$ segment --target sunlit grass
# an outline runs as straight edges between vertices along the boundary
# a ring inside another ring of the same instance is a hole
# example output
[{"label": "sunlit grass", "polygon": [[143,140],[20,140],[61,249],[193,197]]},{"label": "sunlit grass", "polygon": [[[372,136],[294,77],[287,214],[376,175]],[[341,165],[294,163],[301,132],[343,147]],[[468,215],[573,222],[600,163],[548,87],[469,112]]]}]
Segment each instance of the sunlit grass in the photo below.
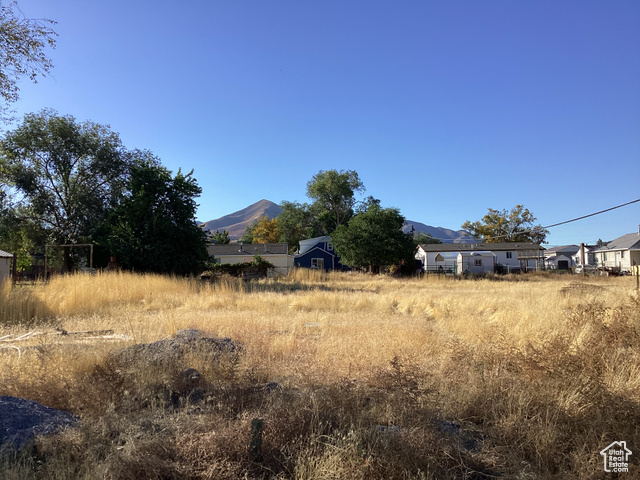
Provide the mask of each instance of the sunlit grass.
[{"label": "sunlit grass", "polygon": [[[281,418],[271,442],[287,460],[273,460],[285,477],[318,478],[329,476],[384,478],[390,476],[418,479],[426,467],[432,468],[431,478],[450,478],[444,472],[458,472],[459,479],[471,461],[479,468],[511,478],[597,478],[599,450],[612,439],[640,445],[640,435],[633,427],[640,419],[640,325],[638,296],[632,278],[588,278],[545,274],[474,280],[430,277],[415,279],[297,270],[285,279],[250,282],[225,277],[209,284],[193,279],[124,273],[59,277],[44,285],[0,289],[0,336],[38,332],[112,330],[114,338],[79,344],[66,337],[45,334],[12,344],[21,349],[0,349],[0,394],[22,396],[84,415],[90,424],[118,406],[118,399],[110,406],[85,383],[113,352],[127,345],[172,337],[179,329],[198,328],[212,336],[229,337],[245,347],[235,377],[219,377],[211,416],[227,410],[237,413],[217,419],[227,425],[224,436],[243,438],[247,414]],[[465,424],[485,438],[481,454],[462,454],[461,460],[433,460],[450,447],[432,425],[435,418]],[[240,408],[234,390],[267,380],[283,386],[288,404],[276,400]],[[201,425],[194,427],[217,454],[208,453],[210,461],[242,476],[253,470],[211,437],[217,431]],[[199,462],[195,453],[199,447],[182,434],[186,420],[181,417],[179,426],[172,427],[172,439],[183,438],[179,453],[190,460],[162,459],[178,471],[189,470],[180,462]],[[403,444],[370,433],[373,424],[402,426]],[[384,451],[395,452],[398,470],[391,473],[381,465]],[[142,392],[157,376],[151,371],[137,377]],[[341,432],[326,447],[328,430]],[[408,446],[421,452],[418,459],[407,454]],[[201,469],[193,478],[208,478]],[[392,443],[380,451],[382,441]],[[234,439],[235,449],[245,448]],[[212,367],[198,364],[204,372]]]}]

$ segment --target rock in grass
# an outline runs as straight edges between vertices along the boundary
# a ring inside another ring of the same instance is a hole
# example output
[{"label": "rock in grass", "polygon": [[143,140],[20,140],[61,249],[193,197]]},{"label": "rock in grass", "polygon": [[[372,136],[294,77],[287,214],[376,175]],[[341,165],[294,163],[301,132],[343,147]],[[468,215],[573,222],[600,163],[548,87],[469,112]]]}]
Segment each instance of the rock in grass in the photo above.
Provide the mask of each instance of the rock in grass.
[{"label": "rock in grass", "polygon": [[215,361],[224,358],[237,358],[241,350],[240,345],[234,342],[229,338],[204,337],[199,330],[182,330],[176,333],[175,338],[162,340],[151,343],[131,345],[113,354],[110,360],[116,365],[127,366],[142,363],[157,365],[173,363],[181,363],[182,360],[190,355],[196,355],[204,360]]},{"label": "rock in grass", "polygon": [[67,412],[54,409],[31,400],[8,396],[0,396],[0,454],[17,451],[27,444],[37,435],[44,435],[56,433],[66,428],[75,426],[78,421],[77,417]]},{"label": "rock in grass", "polygon": [[463,429],[461,425],[453,422],[441,420],[435,420],[434,423],[437,429],[442,433],[447,435],[456,440],[458,447],[466,451],[477,452],[481,450],[481,442],[477,439],[473,433]]}]

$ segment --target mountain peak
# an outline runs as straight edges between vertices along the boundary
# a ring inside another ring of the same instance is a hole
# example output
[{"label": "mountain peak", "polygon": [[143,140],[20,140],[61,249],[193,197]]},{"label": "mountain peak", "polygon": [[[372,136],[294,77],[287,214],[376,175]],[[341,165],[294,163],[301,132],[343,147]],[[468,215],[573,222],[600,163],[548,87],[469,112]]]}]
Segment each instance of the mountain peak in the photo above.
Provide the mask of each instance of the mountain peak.
[{"label": "mountain peak", "polygon": [[[204,230],[210,230],[213,234],[217,230],[221,231],[226,230],[229,234],[230,240],[236,240],[244,234],[246,227],[265,215],[271,219],[275,218],[282,212],[282,208],[277,204],[271,201],[265,199],[261,199],[245,208],[217,219],[211,220],[204,223]],[[463,242],[472,243],[477,242],[469,233],[463,230],[455,231],[439,227],[434,227],[418,222],[407,220],[403,230],[406,232],[411,231],[412,227],[417,232],[422,232],[430,234],[435,238],[441,239],[443,243],[458,243]]]},{"label": "mountain peak", "polygon": [[271,219],[279,215],[283,209],[280,206],[266,199],[262,199],[245,208],[235,212],[216,219],[204,222],[204,231],[209,230],[212,232],[226,230],[229,234],[230,240],[236,240],[244,234],[247,226],[265,215]]}]

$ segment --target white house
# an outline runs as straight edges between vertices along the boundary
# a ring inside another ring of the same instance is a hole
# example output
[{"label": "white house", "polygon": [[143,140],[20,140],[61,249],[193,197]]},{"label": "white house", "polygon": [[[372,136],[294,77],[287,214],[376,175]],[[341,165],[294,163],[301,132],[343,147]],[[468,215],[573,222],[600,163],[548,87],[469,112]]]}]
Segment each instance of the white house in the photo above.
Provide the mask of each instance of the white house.
[{"label": "white house", "polygon": [[546,249],[544,252],[545,262],[545,267],[549,269],[566,270],[570,270],[572,266],[576,266],[573,260],[573,256],[579,252],[580,248],[578,245],[566,245],[564,246],[558,246]]},{"label": "white house", "polygon": [[640,265],[640,229],[639,232],[627,234],[615,239],[594,251],[596,262],[598,266],[623,271],[631,271],[631,265]]},{"label": "white house", "polygon": [[596,258],[595,251],[602,247],[598,245],[589,245],[581,244],[577,253],[572,256],[572,260],[576,266],[596,266]]},{"label": "white house", "polygon": [[271,243],[267,244],[241,244],[209,245],[207,248],[209,255],[212,255],[217,263],[227,264],[244,263],[250,263],[255,256],[259,256],[263,259],[272,263],[275,267],[275,273],[285,275],[294,267],[294,256],[288,254],[288,245],[279,243]]},{"label": "white house", "polygon": [[0,284],[5,280],[11,279],[11,263],[13,255],[7,252],[0,250]]},{"label": "white house", "polygon": [[572,258],[568,256],[564,255],[557,254],[545,258],[545,268],[552,270],[570,270],[573,263]]},{"label": "white house", "polygon": [[462,274],[473,274],[492,273],[495,271],[496,263],[496,256],[494,253],[487,251],[481,251],[477,252],[464,252],[458,253],[456,265],[457,265],[457,273]]},{"label": "white house", "polygon": [[503,267],[507,270],[515,269],[526,270],[541,270],[544,265],[544,248],[538,244],[532,243],[512,242],[514,243],[490,243],[476,244],[460,243],[438,244],[421,244],[416,248],[415,259],[421,261],[424,272],[435,272],[444,270],[455,265],[457,270],[458,253],[467,253],[489,252],[494,255],[494,265]]}]

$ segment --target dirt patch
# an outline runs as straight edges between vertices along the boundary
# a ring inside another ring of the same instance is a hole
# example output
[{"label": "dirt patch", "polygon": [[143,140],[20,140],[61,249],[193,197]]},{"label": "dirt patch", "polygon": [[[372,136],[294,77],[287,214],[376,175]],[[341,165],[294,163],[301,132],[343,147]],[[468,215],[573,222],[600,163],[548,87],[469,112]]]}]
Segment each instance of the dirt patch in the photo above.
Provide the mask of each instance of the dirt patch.
[{"label": "dirt patch", "polygon": [[596,294],[601,293],[605,291],[605,287],[593,284],[584,283],[578,282],[573,282],[568,285],[560,289],[560,293],[565,296],[572,294]]}]

